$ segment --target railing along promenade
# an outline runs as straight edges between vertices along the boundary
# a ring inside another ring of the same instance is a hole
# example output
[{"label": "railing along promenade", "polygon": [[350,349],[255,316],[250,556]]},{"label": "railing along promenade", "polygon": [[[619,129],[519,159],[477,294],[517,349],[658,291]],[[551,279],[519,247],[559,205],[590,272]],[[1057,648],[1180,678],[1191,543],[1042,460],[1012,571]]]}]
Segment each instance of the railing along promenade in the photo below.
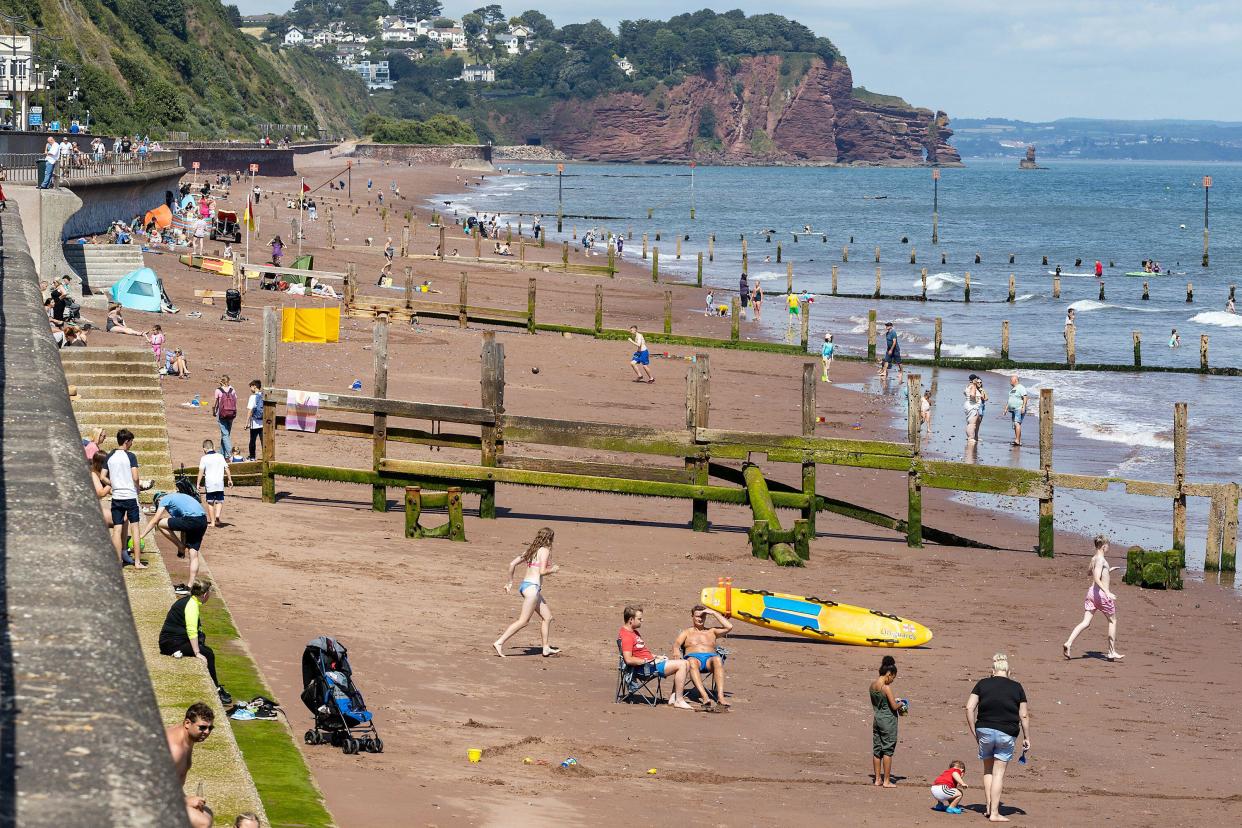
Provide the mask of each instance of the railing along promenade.
[{"label": "railing along promenade", "polygon": [[[115,153],[108,150],[99,161],[91,153],[84,154],[65,163],[57,163],[55,172],[56,180],[61,183],[94,178],[174,169],[180,166],[180,156],[176,150],[151,151],[145,155],[133,152],[127,154]],[[5,169],[8,183],[31,185],[39,183],[40,163],[44,157],[42,153],[0,154],[0,163]]]},{"label": "railing along promenade", "polygon": [[36,828],[94,828],[98,826],[186,826],[183,797],[176,780],[123,580],[92,488],[56,345],[51,337],[35,267],[22,230],[19,210],[12,200],[0,217],[0,498],[0,758],[0,825]]}]

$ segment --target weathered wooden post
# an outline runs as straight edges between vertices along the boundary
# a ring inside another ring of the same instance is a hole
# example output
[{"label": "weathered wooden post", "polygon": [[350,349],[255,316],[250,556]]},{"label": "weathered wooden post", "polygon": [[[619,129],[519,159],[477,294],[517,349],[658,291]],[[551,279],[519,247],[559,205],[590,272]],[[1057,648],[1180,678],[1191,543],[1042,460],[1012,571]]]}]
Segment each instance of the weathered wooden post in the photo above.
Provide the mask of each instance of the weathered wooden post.
[{"label": "weathered wooden post", "polygon": [[1099,285],[1099,301],[1105,301],[1105,284],[1102,280]]},{"label": "weathered wooden post", "polygon": [[1039,500],[1038,552],[1041,557],[1054,557],[1054,493],[1052,481],[1053,453],[1053,389],[1043,387],[1040,391],[1039,428],[1039,448],[1040,468],[1044,478],[1044,490]]},{"label": "weathered wooden post", "polygon": [[[708,355],[699,353],[691,364],[688,374],[687,391],[687,427],[693,439],[697,440],[695,429],[708,427],[710,404],[710,367]],[[686,459],[686,467],[696,485],[703,486],[708,484],[708,462],[705,456],[699,456]],[[708,509],[706,500],[694,499],[692,503],[692,531],[703,532],[708,530]]]},{"label": "weathered wooden post", "polygon": [[880,264],[881,259],[881,255],[880,247],[876,245],[875,252],[875,262]]},{"label": "weathered wooden post", "polygon": [[1043,255],[1041,261],[1042,266],[1048,266],[1049,262],[1048,257],[1047,255]]},{"label": "weathered wooden post", "polygon": [[1132,332],[1133,350],[1133,357],[1134,367],[1138,368],[1142,366],[1141,349],[1141,333],[1137,330]]},{"label": "weathered wooden post", "polygon": [[445,258],[446,254],[446,227],[442,224],[438,230],[438,244],[437,253],[438,257],[442,262]]},{"label": "weathered wooden post", "polygon": [[808,346],[809,336],[809,323],[810,303],[802,300],[800,309],[801,331],[801,336],[800,340],[802,350],[805,354]]},{"label": "weathered wooden post", "polygon": [[1186,547],[1186,525],[1187,503],[1185,486],[1187,455],[1188,415],[1187,402],[1176,402],[1174,410],[1173,456],[1174,460],[1174,488],[1172,545],[1174,549],[1184,554]]},{"label": "weathered wooden post", "polygon": [[874,299],[880,299],[882,295],[881,280],[881,268],[877,266],[875,269],[875,284],[873,296]]},{"label": "weathered wooden post", "polygon": [[964,285],[964,302],[969,303],[970,301],[970,286],[971,280],[969,271],[965,272]]},{"label": "weathered wooden post", "polygon": [[476,224],[473,232],[474,250],[476,260],[481,259],[482,255],[482,233],[481,224]]},{"label": "weathered wooden post", "polygon": [[734,296],[731,301],[730,326],[730,340],[734,342],[739,341],[740,309],[740,297]]},{"label": "weathered wooden post", "polygon": [[868,311],[867,332],[867,357],[869,361],[874,361],[876,357],[876,310],[872,309]]},{"label": "weathered wooden post", "polygon": [[562,246],[561,259],[563,268],[567,270],[569,262],[569,241],[563,241]]},{"label": "weathered wooden post", "polygon": [[1076,325],[1070,324],[1065,327],[1064,331],[1066,346],[1067,362],[1070,369],[1074,368],[1076,363],[1075,342],[1075,333]]},{"label": "weathered wooden post", "polygon": [[[374,386],[372,396],[382,399],[387,396],[388,369],[388,336],[389,326],[386,317],[375,320],[373,327],[373,352]],[[373,471],[376,476],[380,474],[381,464],[386,454],[387,426],[387,413],[373,412]],[[373,512],[387,512],[386,487],[381,483],[373,483]]]},{"label": "weathered wooden post", "polygon": [[941,257],[941,264],[943,265],[947,264],[947,253],[943,251],[942,250]]},{"label": "weathered wooden post", "polygon": [[527,329],[529,334],[536,334],[536,279],[532,277],[528,282],[528,312]]},{"label": "weathered wooden post", "polygon": [[406,266],[404,269],[404,289],[405,307],[408,309],[413,307],[413,292],[414,287],[413,282],[414,279],[412,266]]},{"label": "weathered wooden post", "polygon": [[659,279],[659,248],[657,246],[652,248],[652,279],[653,283],[658,283]]},{"label": "weathered wooden post", "polygon": [[1015,254],[1011,252],[1009,255],[1009,257],[1008,261],[1011,265],[1015,263]]},{"label": "weathered wooden post", "polygon": [[910,264],[916,264],[916,248],[911,246],[910,255]]},{"label": "weathered wooden post", "polygon": [[[813,363],[804,363],[802,378],[801,432],[803,436],[813,436],[817,420],[816,411],[816,391],[819,366]],[[809,456],[804,455],[802,465],[802,484],[803,494],[809,498],[809,502],[802,510],[802,517],[807,523],[811,537],[815,535],[817,514],[816,487],[817,465]]]},{"label": "weathered wooden post", "polygon": [[664,334],[671,335],[673,331],[672,312],[672,290],[666,290],[664,294]]},{"label": "weathered wooden post", "polygon": [[1010,304],[1015,302],[1016,288],[1016,283],[1015,276],[1012,272],[1009,277],[1008,290],[1008,296],[1007,300]]},{"label": "weathered wooden post", "polygon": [[[275,503],[275,477],[272,467],[275,461],[276,419],[276,403],[272,401],[264,405],[262,447],[262,501],[268,503]],[[264,308],[264,332],[262,348],[263,378],[265,393],[275,387],[277,375],[277,357],[280,334],[280,317],[277,308],[269,305]]]},{"label": "weathered wooden post", "polygon": [[[494,332],[487,331],[483,333],[481,364],[481,406],[492,413],[493,424],[484,424],[481,428],[481,465],[492,467],[497,466],[504,451],[504,437],[502,419],[504,412],[504,344],[496,342]],[[480,517],[484,519],[495,519],[495,483],[489,480],[485,484],[479,507]]]},{"label": "weathered wooden post", "polygon": [[1059,299],[1061,294],[1061,281],[1059,276],[1054,276],[1053,281],[1052,294],[1054,299]]},{"label": "weathered wooden post", "polygon": [[1204,572],[1218,572],[1220,568],[1221,545],[1224,516],[1224,507],[1219,494],[1213,494],[1210,500],[1204,561]]},{"label": "weathered wooden post", "polygon": [[675,259],[680,261],[681,255],[681,246],[682,238],[679,234],[676,239],[675,250]]},{"label": "weathered wooden post", "polygon": [[742,253],[742,271],[749,273],[748,258],[748,248],[747,241],[744,237],[741,241]]},{"label": "weathered wooden post", "polygon": [[782,263],[782,244],[778,241],[776,249],[776,263]]},{"label": "weathered wooden post", "polygon": [[848,263],[849,259],[849,249],[848,244],[843,246],[842,251],[842,263]]},{"label": "weathered wooden post", "polygon": [[834,297],[838,291],[838,265],[833,265],[831,269],[831,293]]},{"label": "weathered wooden post", "polygon": [[410,225],[404,225],[401,234],[401,249],[400,251],[402,259],[408,257],[409,252],[410,234]]},{"label": "weathered wooden post", "polygon": [[786,265],[787,289],[787,294],[792,293],[793,291],[793,266],[792,262],[787,262]]},{"label": "weathered wooden post", "polygon": [[1008,320],[1002,320],[1000,359],[1003,361],[1009,361],[1010,326]]},{"label": "weathered wooden post", "polygon": [[[714,262],[714,247],[715,235],[713,234],[709,236],[708,243],[708,258],[709,262]],[[701,253],[700,256],[701,259]]]},{"label": "weathered wooden post", "polygon": [[938,363],[941,355],[942,337],[942,318],[936,316],[934,326],[934,347],[933,356],[934,362]]},{"label": "weathered wooden post", "polygon": [[595,292],[595,304],[594,331],[596,335],[601,334],[603,329],[603,295],[602,286],[597,285]]},{"label": "weathered wooden post", "polygon": [[925,266],[921,271],[920,275],[921,279],[921,297],[924,302],[927,298],[927,284],[928,270]]},{"label": "weathered wooden post", "polygon": [[700,288],[702,287],[703,277],[703,255],[700,251],[697,255],[696,276],[696,286]]},{"label": "weathered wooden post", "polygon": [[610,242],[607,247],[607,265],[609,278],[614,278],[617,271],[616,264],[616,245]]},{"label": "weathered wooden post", "polygon": [[657,242],[661,241],[662,237],[661,231],[657,230],[654,235],[654,241]]},{"label": "weathered wooden post", "polygon": [[1209,336],[1206,334],[1201,334],[1200,339],[1200,370],[1204,372],[1208,371],[1209,364],[1208,357]]},{"label": "weathered wooden post", "polygon": [[1141,299],[1144,301],[1149,301],[1149,282],[1144,280]]},{"label": "weathered wooden post", "polygon": [[1193,286],[1192,282],[1187,282],[1186,291],[1186,303],[1193,303]]},{"label": "weathered wooden post", "polygon": [[466,272],[463,271],[460,278],[458,319],[460,328],[466,328],[468,324],[468,278]]},{"label": "weathered wooden post", "polygon": [[346,268],[346,272],[344,280],[343,303],[346,309],[353,305],[356,288],[356,268],[354,262],[348,262]]},{"label": "weathered wooden post", "polygon": [[1238,530],[1238,519],[1239,497],[1242,492],[1242,487],[1237,483],[1230,483],[1225,485],[1224,505],[1224,533],[1220,569],[1224,572],[1236,572],[1236,553]]},{"label": "weathered wooden post", "polygon": [[909,548],[921,548],[923,544],[922,540],[921,479],[920,475],[921,459],[921,402],[922,396],[921,375],[912,373],[907,375],[907,424],[908,440],[912,447],[913,453],[909,467],[907,483],[908,489],[907,543]]}]

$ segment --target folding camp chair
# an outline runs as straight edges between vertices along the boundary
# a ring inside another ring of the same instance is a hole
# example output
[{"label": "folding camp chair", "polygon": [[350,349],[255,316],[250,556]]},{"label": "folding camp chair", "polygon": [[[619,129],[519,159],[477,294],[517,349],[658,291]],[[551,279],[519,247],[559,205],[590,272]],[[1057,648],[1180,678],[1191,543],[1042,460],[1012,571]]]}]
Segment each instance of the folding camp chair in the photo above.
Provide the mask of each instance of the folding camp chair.
[{"label": "folding camp chair", "polygon": [[[662,679],[658,673],[644,674],[642,668],[628,665],[625,661],[621,639],[617,638],[618,658],[618,683],[614,703],[627,702],[635,699],[652,706],[658,705],[662,699]],[[653,680],[657,685],[653,693],[649,685]]]},{"label": "folding camp chair", "polygon": [[[704,684],[707,693],[711,701],[720,702],[719,696],[716,685],[715,673],[700,668],[697,659],[688,659],[682,647],[681,656],[689,661],[691,670],[698,670],[700,674],[708,677]],[[698,691],[692,680],[688,675],[683,695],[698,697]],[[722,663],[728,659],[729,651],[720,645],[716,650],[716,654],[721,658]],[[701,702],[705,702],[709,699],[697,699]]]}]

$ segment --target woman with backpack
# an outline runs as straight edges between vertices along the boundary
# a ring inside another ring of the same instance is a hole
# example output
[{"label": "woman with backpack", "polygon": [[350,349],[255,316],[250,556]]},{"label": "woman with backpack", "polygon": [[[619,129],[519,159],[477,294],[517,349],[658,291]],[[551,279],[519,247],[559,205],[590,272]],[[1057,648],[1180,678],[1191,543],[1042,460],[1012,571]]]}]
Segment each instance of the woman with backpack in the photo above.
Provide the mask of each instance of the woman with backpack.
[{"label": "woman with backpack", "polygon": [[237,411],[237,396],[227,375],[222,375],[213,401],[212,412],[217,419],[221,438],[221,452],[227,460],[231,460],[233,453],[231,439],[231,431]]}]

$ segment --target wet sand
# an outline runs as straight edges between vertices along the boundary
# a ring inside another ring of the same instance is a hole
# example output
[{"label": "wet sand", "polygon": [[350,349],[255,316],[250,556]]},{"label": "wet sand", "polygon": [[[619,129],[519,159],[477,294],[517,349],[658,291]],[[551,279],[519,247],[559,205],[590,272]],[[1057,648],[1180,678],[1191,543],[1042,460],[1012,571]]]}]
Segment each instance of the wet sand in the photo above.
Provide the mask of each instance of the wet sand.
[{"label": "wet sand", "polygon": [[[924,521],[1003,549],[906,548],[903,536],[824,513],[805,570],[784,570],[749,556],[748,508],[711,506],[712,532],[690,532],[688,502],[500,486],[498,521],[481,521],[467,498],[466,544],[403,539],[401,511],[375,514],[366,487],[278,480],[279,503],[261,504],[256,488],[230,492],[224,529],[210,531],[203,551],[243,635],[298,731],[311,720],[299,701],[301,648],[318,634],[338,635],[349,647],[356,675],[386,743],[385,754],[348,757],[327,747],[302,748],[341,826],[633,824],[634,815],[688,824],[795,825],[828,815],[846,824],[907,825],[937,819],[927,787],[952,758],[968,762],[966,806],[981,809],[979,768],[962,707],[996,650],[1007,650],[1032,703],[1032,763],[1010,768],[1005,804],[1016,824],[1051,825],[1234,823],[1242,818],[1242,791],[1229,748],[1240,726],[1227,700],[1242,675],[1236,594],[1196,582],[1173,594],[1117,586],[1124,664],[1107,663],[1102,619],[1079,640],[1081,658],[1064,662],[1059,645],[1080,617],[1088,542],[1062,533],[1055,561],[1035,557],[1033,526],[925,491]],[[732,713],[714,714],[615,704],[616,634],[627,602],[645,606],[644,638],[656,653],[667,652],[701,590],[726,574],[742,587],[824,596],[912,617],[936,631],[928,647],[898,653],[898,695],[911,699],[894,764],[899,788],[879,791],[870,784],[870,709],[866,690],[883,653],[776,635],[740,622],[727,644]],[[654,386],[633,384],[627,344],[501,331],[507,359],[506,409],[512,413],[682,428],[687,361],[653,358]],[[258,290],[247,293],[244,324],[219,323],[221,308],[196,305],[194,287],[225,288],[226,279],[182,267],[169,255],[148,257],[184,313],[162,319],[170,346],[187,348],[194,377],[164,380],[175,460],[192,463],[216,428],[208,413],[178,406],[196,393],[209,400],[217,373],[229,373],[238,389],[259,374],[260,305],[295,301]],[[727,335],[728,320],[703,319],[697,289],[651,284],[649,271],[636,266],[611,279],[538,273],[540,318],[589,325],[595,284],[605,283],[611,328],[636,320],[658,328],[665,289],[675,290],[676,330]],[[432,322],[390,330],[390,397],[469,405],[479,401],[479,331]],[[712,352],[712,426],[797,433],[802,359],[768,354]],[[504,661],[489,646],[516,614],[520,601],[502,591],[507,565],[543,524],[558,532],[552,560],[564,568],[546,582],[558,658],[539,658],[537,624],[516,635]],[[342,393],[355,378],[371,389],[370,322],[348,320],[337,345],[281,345],[278,384]],[[885,399],[821,383],[817,400],[823,436],[897,438]],[[820,467],[819,491],[899,515],[905,510],[905,480],[901,474]],[[462,261],[414,268],[455,301],[458,272],[468,270],[472,295],[500,307],[524,307],[528,273],[479,270]],[[384,235],[375,214],[346,217],[337,209],[338,241],[374,236],[375,249],[315,250],[317,267],[336,270],[353,259],[364,285],[380,265]],[[359,466],[371,463],[367,440],[280,433],[279,458]],[[367,174],[384,183],[396,176],[405,195],[453,191],[457,170],[382,167],[365,161],[354,170],[355,200]],[[509,445],[510,452],[610,461],[610,454]],[[398,444],[392,456],[444,460],[468,455]],[[870,367],[841,362],[833,375],[842,384],[866,383]],[[300,160],[310,181],[343,163],[313,155]],[[414,247],[427,253],[435,245],[423,212]],[[771,477],[793,481],[797,468],[767,463]],[[310,245],[322,244],[324,220],[310,227]],[[465,763],[470,746],[485,750],[481,765]],[[165,554],[174,576],[184,575],[184,562]]]}]

